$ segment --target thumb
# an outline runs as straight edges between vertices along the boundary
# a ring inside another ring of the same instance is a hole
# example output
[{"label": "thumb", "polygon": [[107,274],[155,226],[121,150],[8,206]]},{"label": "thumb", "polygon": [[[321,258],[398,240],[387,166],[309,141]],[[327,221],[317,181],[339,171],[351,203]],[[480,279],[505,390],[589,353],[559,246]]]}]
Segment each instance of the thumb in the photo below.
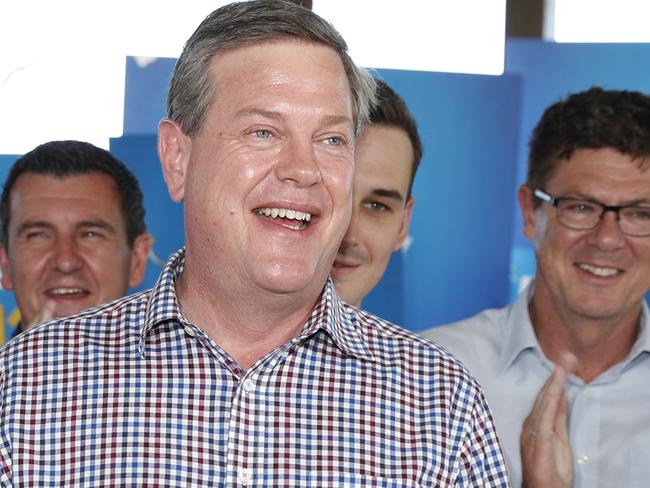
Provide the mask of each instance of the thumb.
[{"label": "thumb", "polygon": [[27,324],[27,328],[29,328],[52,319],[55,317],[56,303],[52,300],[47,300],[38,314],[35,315],[31,322]]},{"label": "thumb", "polygon": [[572,353],[568,351],[564,351],[560,353],[560,354],[556,362],[556,365],[561,367],[567,374],[575,373],[577,369],[578,365],[578,360],[576,356]]}]

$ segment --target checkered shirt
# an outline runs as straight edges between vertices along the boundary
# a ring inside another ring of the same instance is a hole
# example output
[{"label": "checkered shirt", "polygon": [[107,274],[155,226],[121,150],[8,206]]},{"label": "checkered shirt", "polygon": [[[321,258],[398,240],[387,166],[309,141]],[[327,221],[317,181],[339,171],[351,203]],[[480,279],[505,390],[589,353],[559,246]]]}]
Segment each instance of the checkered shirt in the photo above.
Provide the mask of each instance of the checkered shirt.
[{"label": "checkered shirt", "polygon": [[299,335],[244,370],[202,330],[187,320],[176,298],[174,284],[184,267],[183,249],[170,259],[154,288],[68,318],[52,321],[28,331],[0,349],[0,486],[122,486],[175,487],[192,486],[321,487],[508,486],[506,470],[489,411],[480,388],[459,363],[431,343],[389,323],[340,302],[330,281]]}]

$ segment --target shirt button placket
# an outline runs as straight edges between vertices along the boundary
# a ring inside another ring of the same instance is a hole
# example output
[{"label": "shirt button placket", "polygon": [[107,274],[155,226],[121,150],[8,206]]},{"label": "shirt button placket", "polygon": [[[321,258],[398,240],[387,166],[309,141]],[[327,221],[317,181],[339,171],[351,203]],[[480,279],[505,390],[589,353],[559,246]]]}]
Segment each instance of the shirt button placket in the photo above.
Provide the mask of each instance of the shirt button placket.
[{"label": "shirt button placket", "polygon": [[[241,385],[241,390],[242,394],[241,401],[252,405],[256,403],[254,394],[256,390],[256,377],[252,376],[244,379]],[[239,468],[237,476],[238,482],[241,486],[248,486],[253,484],[253,468],[245,468]],[[255,437],[257,434],[255,427],[250,431],[249,435]],[[254,418],[257,414],[253,414],[253,417],[249,418],[252,424],[256,423]],[[248,454],[255,457],[260,453],[254,452]],[[254,439],[249,439],[249,444],[253,445]],[[248,458],[248,462],[255,462],[255,460]],[[252,408],[253,412],[257,410],[257,408]]]},{"label": "shirt button placket", "polygon": [[248,486],[253,480],[253,474],[251,469],[249,468],[240,468],[238,472],[238,481],[240,485],[244,486]]},{"label": "shirt button placket", "polygon": [[252,378],[249,378],[245,379],[242,385],[243,389],[245,393],[249,394],[254,391],[255,387],[255,380]]}]

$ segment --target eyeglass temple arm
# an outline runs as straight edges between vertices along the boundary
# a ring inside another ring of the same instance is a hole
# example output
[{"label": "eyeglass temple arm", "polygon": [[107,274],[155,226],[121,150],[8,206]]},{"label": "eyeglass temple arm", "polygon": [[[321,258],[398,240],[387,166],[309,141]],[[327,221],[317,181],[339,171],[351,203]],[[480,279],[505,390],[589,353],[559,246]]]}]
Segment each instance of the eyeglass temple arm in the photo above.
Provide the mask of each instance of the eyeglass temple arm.
[{"label": "eyeglass temple arm", "polygon": [[556,199],[550,195],[539,189],[534,189],[533,193],[536,197],[549,203],[550,204],[554,205]]}]

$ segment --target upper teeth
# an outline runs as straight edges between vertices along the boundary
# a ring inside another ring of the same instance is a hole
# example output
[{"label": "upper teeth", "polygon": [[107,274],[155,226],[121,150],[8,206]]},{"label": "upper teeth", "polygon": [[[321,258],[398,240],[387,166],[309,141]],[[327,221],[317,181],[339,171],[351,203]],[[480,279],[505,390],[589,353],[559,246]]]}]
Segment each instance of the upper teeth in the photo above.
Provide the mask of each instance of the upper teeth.
[{"label": "upper teeth", "polygon": [[256,210],[257,215],[262,215],[269,216],[273,218],[279,217],[283,218],[299,220],[310,221],[311,217],[311,213],[296,210],[281,208],[270,208],[260,208]]},{"label": "upper teeth", "polygon": [[606,277],[615,275],[619,272],[616,268],[611,268],[597,267],[592,265],[586,264],[579,264],[579,267],[584,270],[592,273],[597,275]]},{"label": "upper teeth", "polygon": [[60,295],[75,294],[84,292],[82,291],[84,290],[77,288],[58,288],[56,289],[51,290],[51,294]]}]

